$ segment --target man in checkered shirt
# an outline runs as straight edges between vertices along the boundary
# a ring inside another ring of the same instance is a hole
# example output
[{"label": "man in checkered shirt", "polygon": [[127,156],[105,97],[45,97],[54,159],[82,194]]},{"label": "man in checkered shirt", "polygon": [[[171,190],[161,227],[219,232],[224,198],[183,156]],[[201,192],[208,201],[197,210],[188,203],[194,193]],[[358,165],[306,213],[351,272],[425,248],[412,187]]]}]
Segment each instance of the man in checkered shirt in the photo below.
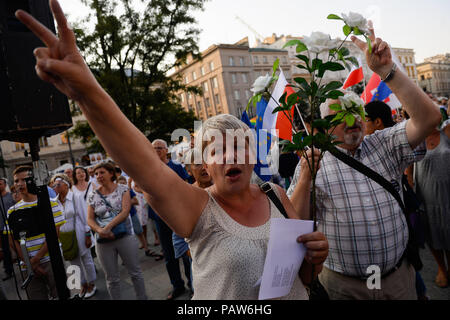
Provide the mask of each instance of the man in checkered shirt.
[{"label": "man in checkered shirt", "polygon": [[[319,278],[331,299],[341,300],[348,299],[417,299],[415,287],[415,270],[403,257],[408,240],[408,229],[403,212],[394,197],[378,184],[334,157],[327,152],[321,162],[316,181],[318,230],[325,234],[329,243],[329,254]],[[412,163],[420,160],[425,154],[424,139],[440,122],[440,115],[434,106],[432,100],[403,73],[394,68],[389,46],[379,38],[375,38],[373,29],[371,29],[372,53],[369,54],[366,43],[352,37],[353,42],[365,52],[369,67],[383,79],[404,106],[411,118],[393,127],[375,133],[364,138],[364,123],[358,119],[354,126],[349,128],[345,123],[339,125],[333,132],[342,143],[338,148],[380,174],[400,190],[402,172]],[[296,185],[310,184],[310,170],[300,170],[301,161],[298,166],[288,194],[294,207],[298,208],[301,201],[306,201],[295,190]],[[373,266],[381,272],[380,289],[369,289],[367,278],[373,274]],[[327,105],[340,102],[332,99],[324,106],[325,116],[332,113]],[[309,212],[305,212],[305,218],[308,219]]]}]

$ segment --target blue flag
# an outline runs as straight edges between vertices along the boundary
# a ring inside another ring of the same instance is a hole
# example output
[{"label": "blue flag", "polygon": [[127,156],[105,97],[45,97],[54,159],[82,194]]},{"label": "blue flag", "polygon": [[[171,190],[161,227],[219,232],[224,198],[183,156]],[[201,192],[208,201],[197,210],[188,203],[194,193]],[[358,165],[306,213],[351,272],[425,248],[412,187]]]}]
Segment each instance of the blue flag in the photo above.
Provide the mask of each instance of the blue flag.
[{"label": "blue flag", "polygon": [[241,121],[248,125],[250,129],[254,129],[254,128],[251,122],[250,121],[249,117],[246,111],[245,109],[241,117]]},{"label": "blue flag", "polygon": [[[267,132],[267,136],[265,136],[259,131],[262,129],[263,123],[264,114],[266,110],[268,103],[265,99],[261,99],[261,100],[257,105],[257,113],[256,128],[255,126],[257,137],[256,141],[257,153],[257,163],[254,168],[255,173],[264,181],[269,181],[272,177],[272,175],[268,175],[261,172],[264,167],[266,170],[270,167],[266,163],[266,159],[261,158],[267,156],[270,149],[272,138],[269,132]],[[262,145],[266,145],[266,149],[265,155],[260,155],[260,149]],[[265,141],[259,141],[263,139]]]},{"label": "blue flag", "polygon": [[374,94],[371,101],[383,101],[387,99],[392,93],[392,92],[385,82],[381,81]]}]

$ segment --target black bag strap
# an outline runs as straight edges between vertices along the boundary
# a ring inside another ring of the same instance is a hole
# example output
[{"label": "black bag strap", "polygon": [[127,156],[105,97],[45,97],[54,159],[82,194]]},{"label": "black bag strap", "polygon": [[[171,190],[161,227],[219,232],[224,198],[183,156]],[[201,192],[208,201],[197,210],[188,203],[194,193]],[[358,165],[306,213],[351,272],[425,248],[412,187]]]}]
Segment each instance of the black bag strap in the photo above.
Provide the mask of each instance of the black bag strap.
[{"label": "black bag strap", "polygon": [[87,194],[89,190],[89,188],[91,184],[91,181],[90,183],[89,181],[88,186],[84,194],[84,200],[86,200]]},{"label": "black bag strap", "polygon": [[407,212],[404,204],[402,199],[400,195],[397,191],[392,184],[379,174],[355,159],[340,151],[335,147],[331,147],[329,150],[330,153],[338,159],[366,176],[376,182],[384,188],[396,199],[404,214],[407,216]]},{"label": "black bag strap", "polygon": [[99,190],[95,190],[102,199],[107,207],[111,210],[113,211],[113,207],[112,206],[108,201],[105,196],[100,193]]},{"label": "black bag strap", "polygon": [[278,197],[275,193],[270,183],[266,182],[259,185],[260,189],[265,193],[274,204],[283,216],[287,219],[289,219],[286,211],[283,205]]}]

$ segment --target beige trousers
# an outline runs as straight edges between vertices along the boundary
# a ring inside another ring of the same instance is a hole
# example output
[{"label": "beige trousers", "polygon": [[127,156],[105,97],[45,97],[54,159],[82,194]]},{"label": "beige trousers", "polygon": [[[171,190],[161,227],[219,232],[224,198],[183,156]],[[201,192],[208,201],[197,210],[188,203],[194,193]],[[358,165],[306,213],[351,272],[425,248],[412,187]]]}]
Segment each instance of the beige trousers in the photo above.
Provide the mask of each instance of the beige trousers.
[{"label": "beige trousers", "polygon": [[381,279],[380,285],[380,289],[369,289],[366,280],[350,277],[333,271],[325,267],[323,269],[319,276],[320,281],[327,291],[331,300],[417,300],[415,285],[415,271],[412,265],[404,261],[399,269],[388,276]]}]

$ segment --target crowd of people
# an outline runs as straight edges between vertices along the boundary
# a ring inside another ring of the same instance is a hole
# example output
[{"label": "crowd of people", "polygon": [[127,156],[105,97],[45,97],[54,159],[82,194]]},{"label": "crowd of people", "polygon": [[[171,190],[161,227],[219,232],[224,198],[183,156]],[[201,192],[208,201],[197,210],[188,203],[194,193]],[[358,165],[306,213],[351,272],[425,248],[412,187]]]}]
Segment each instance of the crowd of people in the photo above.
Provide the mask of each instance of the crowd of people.
[{"label": "crowd of people", "polygon": [[[254,300],[258,298],[259,285],[255,285],[262,276],[268,245],[272,218],[310,219],[311,173],[306,159],[318,161],[317,150],[304,151],[287,190],[274,183],[268,184],[278,201],[266,197],[267,189],[252,183],[254,176],[247,125],[231,115],[220,115],[207,119],[195,134],[195,146],[184,155],[184,164],[169,160],[167,144],[164,140],[149,141],[123,114],[107,93],[100,87],[78,51],[74,36],[57,1],[51,0],[51,7],[58,24],[58,38],[25,12],[19,11],[16,16],[48,46],[35,50],[37,74],[77,103],[104,147],[115,163],[102,162],[92,169],[93,176],[82,167],[52,177],[50,186],[57,194],[51,201],[55,225],[59,235],[75,230],[79,251],[77,257],[69,261],[82,269],[83,296],[87,298],[95,294],[96,273],[91,250],[93,246],[106,278],[107,288],[112,299],[121,299],[119,255],[131,278],[137,299],[148,299],[138,255],[139,245],[148,257],[163,258],[173,289],[166,298],[175,299],[186,291],[179,264],[180,257],[192,299],[213,299]],[[329,152],[316,165],[316,188],[317,230],[300,236],[295,240],[306,248],[306,255],[289,293],[280,299],[308,300],[319,279],[330,300],[360,299],[390,299],[407,300],[428,299],[416,262],[411,257],[411,222],[402,207],[385,187],[336,158]],[[338,149],[380,175],[404,196],[406,184],[415,189],[423,210],[421,215],[428,244],[437,262],[436,285],[447,287],[450,275],[450,225],[449,214],[450,168],[445,162],[450,153],[450,126],[446,112],[394,65],[388,44],[376,36],[370,29],[371,48],[354,36],[351,40],[365,53],[368,66],[384,80],[403,105],[402,118],[393,119],[390,107],[380,102],[371,102],[366,106],[367,120],[358,118],[352,126],[342,123],[332,131],[340,143]],[[27,290],[31,300],[55,296],[45,239],[37,231],[27,241],[28,251],[35,277]],[[30,168],[20,167],[14,171],[14,185],[22,199],[7,210],[6,227],[18,212],[36,207],[36,196],[29,193],[25,182]],[[143,224],[149,218],[154,221],[163,256],[148,249]],[[380,269],[380,287],[375,290],[367,285],[371,265]],[[229,153],[226,137],[230,129],[245,143],[241,147],[235,140]],[[328,107],[340,101],[329,99],[321,106],[321,116],[325,117],[335,112]],[[12,247],[18,248],[18,238],[9,237]],[[244,162],[237,161],[239,149],[243,149]],[[200,163],[191,161],[199,156],[205,156]],[[11,194],[4,201],[15,202]],[[25,260],[17,249],[20,262]],[[122,178],[124,171],[131,179]]]}]

